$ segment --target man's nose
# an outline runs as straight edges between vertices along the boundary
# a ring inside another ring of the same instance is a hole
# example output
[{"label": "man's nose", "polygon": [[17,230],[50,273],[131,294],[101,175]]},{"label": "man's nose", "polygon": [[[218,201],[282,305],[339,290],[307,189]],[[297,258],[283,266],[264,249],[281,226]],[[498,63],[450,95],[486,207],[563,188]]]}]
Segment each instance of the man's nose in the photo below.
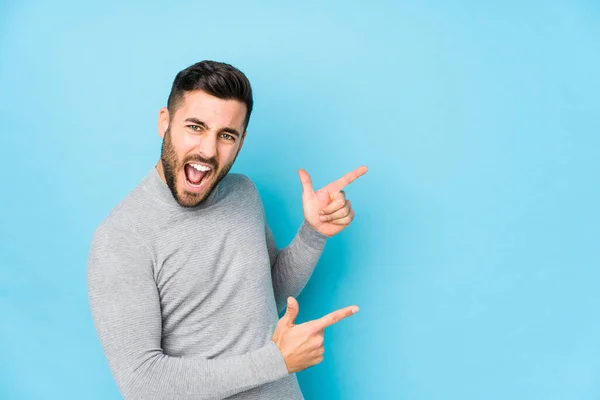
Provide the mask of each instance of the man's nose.
[{"label": "man's nose", "polygon": [[207,132],[202,138],[199,148],[200,154],[205,158],[209,159],[217,156],[217,135],[212,133]]}]

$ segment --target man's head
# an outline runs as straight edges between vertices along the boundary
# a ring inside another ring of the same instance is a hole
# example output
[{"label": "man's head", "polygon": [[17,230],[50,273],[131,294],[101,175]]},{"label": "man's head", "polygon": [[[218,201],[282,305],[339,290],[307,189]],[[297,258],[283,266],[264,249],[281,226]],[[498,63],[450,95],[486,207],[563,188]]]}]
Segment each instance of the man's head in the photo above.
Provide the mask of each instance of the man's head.
[{"label": "man's head", "polygon": [[242,146],[253,105],[252,90],[247,77],[239,70],[228,64],[211,61],[202,61],[182,70],[176,76],[168,100],[167,107],[162,107],[159,113],[158,131],[163,140],[161,154],[161,160],[157,166],[159,173],[166,182],[177,202],[184,207],[194,207],[204,200],[229,171],[235,160]]}]

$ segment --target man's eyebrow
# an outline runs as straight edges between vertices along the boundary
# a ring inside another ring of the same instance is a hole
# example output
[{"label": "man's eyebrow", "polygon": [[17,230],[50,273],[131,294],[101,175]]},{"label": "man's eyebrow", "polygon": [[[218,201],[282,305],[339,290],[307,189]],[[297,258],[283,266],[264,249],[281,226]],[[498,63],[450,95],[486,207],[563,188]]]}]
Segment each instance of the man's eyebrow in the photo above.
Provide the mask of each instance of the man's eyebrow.
[{"label": "man's eyebrow", "polygon": [[188,118],[184,120],[186,121],[184,122],[191,122],[197,125],[201,126],[205,128],[208,128],[206,124],[200,120],[196,118]]},{"label": "man's eyebrow", "polygon": [[[189,118],[185,119],[185,122],[191,122],[204,128],[208,129],[208,126],[202,121],[196,118],[191,117],[193,118]],[[220,129],[219,133],[225,132],[228,133],[235,135],[239,138],[241,136],[239,132],[236,129],[228,127],[227,127]]]}]

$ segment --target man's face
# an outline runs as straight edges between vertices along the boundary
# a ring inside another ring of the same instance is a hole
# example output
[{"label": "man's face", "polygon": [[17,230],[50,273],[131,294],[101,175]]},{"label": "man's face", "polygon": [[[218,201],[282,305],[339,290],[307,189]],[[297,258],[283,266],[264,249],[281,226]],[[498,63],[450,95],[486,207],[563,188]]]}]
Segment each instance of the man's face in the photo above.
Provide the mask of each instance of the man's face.
[{"label": "man's face", "polygon": [[245,135],[244,124],[246,113],[246,104],[237,100],[223,100],[196,89],[195,91],[186,92],[182,103],[172,116],[164,106],[159,113],[159,134],[163,139],[161,158],[162,171],[166,182],[177,202],[184,207],[194,207],[204,200],[229,171],[241,149]]}]

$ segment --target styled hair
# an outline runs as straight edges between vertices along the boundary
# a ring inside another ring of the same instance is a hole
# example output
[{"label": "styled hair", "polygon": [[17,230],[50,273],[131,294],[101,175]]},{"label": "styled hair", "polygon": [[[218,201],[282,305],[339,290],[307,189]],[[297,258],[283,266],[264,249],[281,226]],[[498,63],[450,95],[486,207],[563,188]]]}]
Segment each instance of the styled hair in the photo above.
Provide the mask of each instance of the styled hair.
[{"label": "styled hair", "polygon": [[188,67],[179,72],[175,78],[168,99],[167,107],[170,115],[174,115],[176,111],[182,104],[185,92],[196,90],[201,90],[211,95],[224,100],[237,100],[244,103],[247,109],[244,125],[244,130],[247,128],[253,106],[253,101],[251,85],[247,77],[238,69],[229,64],[225,63],[208,60],[204,60]]}]

